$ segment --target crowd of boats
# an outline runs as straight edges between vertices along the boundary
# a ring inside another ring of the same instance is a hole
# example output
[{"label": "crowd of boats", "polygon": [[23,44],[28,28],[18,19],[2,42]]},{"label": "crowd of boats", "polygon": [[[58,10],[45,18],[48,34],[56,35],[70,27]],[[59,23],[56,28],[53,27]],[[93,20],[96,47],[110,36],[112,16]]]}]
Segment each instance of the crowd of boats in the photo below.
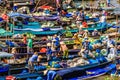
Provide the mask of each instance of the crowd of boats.
[{"label": "crowd of boats", "polygon": [[[11,11],[7,10],[6,9],[0,18],[0,75],[0,80],[38,80],[78,80],[89,79],[100,76],[106,74],[110,74],[120,76],[119,72],[120,64],[119,60],[120,48],[120,28],[118,19],[119,15],[115,12],[117,8],[112,5],[107,5],[101,1],[97,7],[91,7],[91,5],[86,4],[75,4],[75,6],[70,6],[67,2],[63,2],[62,7],[58,6],[57,8],[47,5],[39,6],[35,6],[34,11],[32,7],[25,7],[32,4],[26,3],[15,3]],[[19,5],[25,5],[19,8]],[[115,21],[112,19],[116,19]]]}]

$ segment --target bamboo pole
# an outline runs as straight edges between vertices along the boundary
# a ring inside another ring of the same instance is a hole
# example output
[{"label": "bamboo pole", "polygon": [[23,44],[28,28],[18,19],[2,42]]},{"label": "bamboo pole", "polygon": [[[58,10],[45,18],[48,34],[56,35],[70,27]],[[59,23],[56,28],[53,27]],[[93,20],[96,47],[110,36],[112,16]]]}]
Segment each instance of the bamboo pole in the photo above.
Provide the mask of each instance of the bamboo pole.
[{"label": "bamboo pole", "polygon": [[38,1],[33,11],[34,12],[39,4],[41,0],[38,0]]},{"label": "bamboo pole", "polygon": [[[118,26],[118,14],[116,14],[116,23]],[[119,40],[117,38],[117,33],[119,29],[118,27],[115,37],[115,39]]]},{"label": "bamboo pole", "polygon": [[82,0],[82,6],[84,10],[84,0]]}]

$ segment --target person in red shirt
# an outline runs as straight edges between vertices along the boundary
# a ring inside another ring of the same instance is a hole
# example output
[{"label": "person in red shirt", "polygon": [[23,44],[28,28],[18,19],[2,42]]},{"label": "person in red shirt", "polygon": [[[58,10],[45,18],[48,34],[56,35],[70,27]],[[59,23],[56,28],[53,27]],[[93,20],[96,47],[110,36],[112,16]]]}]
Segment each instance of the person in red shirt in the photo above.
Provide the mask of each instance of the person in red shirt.
[{"label": "person in red shirt", "polygon": [[85,21],[83,21],[82,24],[84,28],[87,28],[88,26],[87,22]]},{"label": "person in red shirt", "polygon": [[26,44],[27,44],[27,37],[25,33],[23,36],[23,43]]},{"label": "person in red shirt", "polygon": [[67,11],[66,10],[62,10],[61,12],[63,16],[67,14]]}]

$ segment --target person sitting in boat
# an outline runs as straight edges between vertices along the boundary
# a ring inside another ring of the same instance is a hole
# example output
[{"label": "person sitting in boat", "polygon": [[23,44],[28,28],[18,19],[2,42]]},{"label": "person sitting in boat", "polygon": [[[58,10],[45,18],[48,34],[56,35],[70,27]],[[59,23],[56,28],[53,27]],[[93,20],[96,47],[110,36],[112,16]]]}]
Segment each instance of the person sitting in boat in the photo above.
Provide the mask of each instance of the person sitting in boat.
[{"label": "person sitting in boat", "polygon": [[100,36],[100,34],[96,28],[92,33],[92,36],[96,37],[94,36]]},{"label": "person sitting in boat", "polygon": [[88,38],[89,32],[88,34],[88,30],[85,30],[83,34],[83,38]]},{"label": "person sitting in boat", "polygon": [[47,50],[46,53],[48,62],[51,58],[52,54],[51,43],[47,43]]},{"label": "person sitting in boat", "polygon": [[107,53],[111,52],[110,51],[110,45],[114,45],[113,46],[115,45],[115,41],[116,40],[112,39],[112,36],[108,36],[108,39],[106,40],[107,44]]},{"label": "person sitting in boat", "polygon": [[62,10],[61,12],[62,16],[64,16],[68,13],[67,10]]},{"label": "person sitting in boat", "polygon": [[65,43],[64,42],[60,42],[60,51],[64,52],[63,53],[63,58],[68,58],[68,49]]},{"label": "person sitting in boat", "polygon": [[14,12],[16,12],[18,8],[18,5],[16,4],[14,4],[13,9]]},{"label": "person sitting in boat", "polygon": [[58,75],[56,71],[50,70],[45,70],[44,73],[44,75],[47,75],[47,79],[45,80],[62,80],[62,77]]},{"label": "person sitting in boat", "polygon": [[12,48],[12,52],[10,53],[15,54],[17,53],[17,52],[16,48]]},{"label": "person sitting in boat", "polygon": [[4,58],[3,59],[2,57],[0,62],[2,63],[6,63],[7,65],[8,61],[8,60]]},{"label": "person sitting in boat", "polygon": [[81,19],[84,20],[84,17],[85,15],[83,10],[82,9],[78,15],[78,17],[79,15]]},{"label": "person sitting in boat", "polygon": [[116,49],[112,43],[110,46],[110,51],[108,55],[108,60],[115,60],[116,54],[117,53]]},{"label": "person sitting in boat", "polygon": [[102,14],[105,16],[107,16],[108,13],[104,10],[103,10]]},{"label": "person sitting in boat", "polygon": [[120,55],[120,45],[118,45],[117,48],[117,55]]},{"label": "person sitting in boat", "polygon": [[89,51],[90,46],[90,42],[89,42],[88,38],[84,38],[84,42],[82,43],[82,47],[85,48],[87,48]]},{"label": "person sitting in boat", "polygon": [[75,33],[73,37],[75,39],[74,42],[76,45],[80,45],[81,48],[82,46],[82,39],[79,38],[79,33]]},{"label": "person sitting in boat", "polygon": [[100,23],[102,23],[106,22],[106,16],[103,14],[100,18]]},{"label": "person sitting in boat", "polygon": [[36,62],[38,58],[38,53],[36,52],[32,55],[33,56],[29,58],[28,62],[29,72],[33,72],[34,70],[34,62]]},{"label": "person sitting in boat", "polygon": [[96,55],[95,53],[96,57],[100,57],[101,55],[101,51],[100,47],[101,45],[100,44],[97,44],[94,46],[95,48]]},{"label": "person sitting in boat", "polygon": [[41,62],[42,57],[43,58],[40,54],[37,59],[38,62]]},{"label": "person sitting in boat", "polygon": [[77,27],[79,28],[79,32],[83,30],[82,29],[83,27],[82,22],[80,22],[76,25],[79,25]]},{"label": "person sitting in boat", "polygon": [[89,48],[88,50],[86,46],[85,48],[81,49],[80,53],[81,53],[82,58],[87,59],[96,57],[90,52]]},{"label": "person sitting in boat", "polygon": [[15,62],[15,57],[14,56],[9,59],[7,59],[8,64],[14,64]]},{"label": "person sitting in boat", "polygon": [[84,21],[82,22],[83,28],[88,28],[88,25],[86,21]]}]

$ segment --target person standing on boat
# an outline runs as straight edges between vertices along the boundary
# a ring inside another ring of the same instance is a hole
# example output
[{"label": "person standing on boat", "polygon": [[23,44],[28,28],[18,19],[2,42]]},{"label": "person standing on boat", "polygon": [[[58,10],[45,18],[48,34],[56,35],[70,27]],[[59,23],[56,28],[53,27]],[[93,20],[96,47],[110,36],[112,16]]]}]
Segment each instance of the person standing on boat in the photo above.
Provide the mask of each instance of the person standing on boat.
[{"label": "person standing on boat", "polygon": [[57,54],[59,54],[60,48],[60,42],[59,38],[56,34],[53,36],[53,40],[55,40],[54,45],[55,45],[55,49],[57,52]]},{"label": "person standing on boat", "polygon": [[85,30],[83,34],[83,38],[88,38],[89,32],[88,34],[88,30]]},{"label": "person standing on boat", "polygon": [[65,43],[64,42],[60,42],[60,51],[64,52],[63,53],[63,58],[68,58],[68,49]]},{"label": "person standing on boat", "polygon": [[27,48],[27,53],[33,52],[32,51],[33,46],[33,42],[32,38],[30,38],[28,39]]},{"label": "person standing on boat", "polygon": [[23,42],[26,46],[27,42],[27,35],[25,33],[23,36]]},{"label": "person standing on boat", "polygon": [[51,43],[47,43],[47,50],[46,53],[48,62],[51,58],[52,54]]},{"label": "person standing on boat", "polygon": [[38,53],[36,52],[32,55],[33,56],[29,58],[28,62],[29,72],[33,72],[34,70],[34,62],[36,62],[38,58]]}]

